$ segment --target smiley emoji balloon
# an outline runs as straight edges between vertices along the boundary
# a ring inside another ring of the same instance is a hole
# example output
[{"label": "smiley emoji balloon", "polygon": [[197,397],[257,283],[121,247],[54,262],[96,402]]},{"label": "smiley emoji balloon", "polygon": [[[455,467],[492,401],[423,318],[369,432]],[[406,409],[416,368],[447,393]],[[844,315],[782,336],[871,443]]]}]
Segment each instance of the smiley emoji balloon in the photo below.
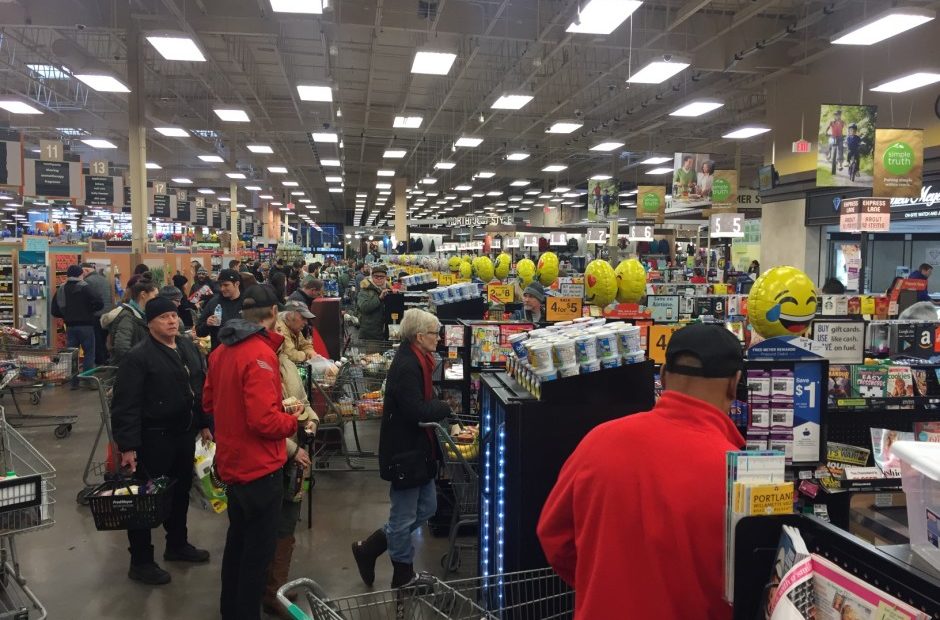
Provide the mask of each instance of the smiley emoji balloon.
[{"label": "smiley emoji balloon", "polygon": [[813,283],[805,273],[793,267],[781,266],[769,270],[757,279],[751,289],[748,299],[748,312],[750,320],[756,331],[765,338],[790,335],[801,335],[806,331],[816,314],[818,301]]},{"label": "smiley emoji balloon", "polygon": [[459,271],[461,278],[466,279],[470,279],[473,271],[471,262],[466,260],[460,262],[459,267]]},{"label": "smiley emoji balloon", "polygon": [[512,257],[506,253],[502,253],[497,256],[494,272],[496,277],[502,280],[508,276],[511,266]]},{"label": "smiley emoji balloon", "polygon": [[614,272],[618,284],[617,300],[626,303],[637,303],[645,295],[646,289],[647,274],[642,264],[636,258],[631,258],[620,262]]},{"label": "smiley emoji balloon", "polygon": [[535,276],[536,268],[534,262],[527,258],[519,260],[516,267],[520,282],[523,288],[532,282]]},{"label": "smiley emoji balloon", "polygon": [[608,262],[604,260],[597,259],[590,262],[585,269],[585,299],[588,303],[602,308],[613,302],[616,297],[618,289],[615,272]]},{"label": "smiley emoji balloon", "polygon": [[485,283],[490,282],[494,276],[494,266],[490,258],[486,256],[480,256],[473,260],[473,267],[477,276]]},{"label": "smiley emoji balloon", "polygon": [[455,273],[459,272],[461,261],[458,256],[451,256],[448,261],[448,267],[451,272]]},{"label": "smiley emoji balloon", "polygon": [[552,252],[545,252],[539,259],[537,267],[537,272],[538,278],[542,285],[548,287],[556,280],[559,274],[559,260],[556,254]]}]

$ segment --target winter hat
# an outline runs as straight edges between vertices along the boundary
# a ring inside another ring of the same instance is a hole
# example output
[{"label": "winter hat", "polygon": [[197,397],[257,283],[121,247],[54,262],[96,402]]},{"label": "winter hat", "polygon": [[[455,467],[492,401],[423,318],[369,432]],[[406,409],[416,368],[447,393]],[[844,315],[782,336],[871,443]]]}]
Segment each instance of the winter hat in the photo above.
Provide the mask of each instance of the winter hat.
[{"label": "winter hat", "polygon": [[172,276],[172,281],[174,286],[182,290],[184,286],[188,283],[188,278],[180,274]]},{"label": "winter hat", "polygon": [[145,307],[145,319],[147,323],[164,314],[170,312],[177,313],[177,306],[168,298],[159,296],[148,301]]},{"label": "winter hat", "polygon": [[76,264],[68,266],[66,274],[68,278],[81,277],[84,273],[81,266]]},{"label": "winter hat", "polygon": [[537,281],[533,281],[523,290],[523,295],[529,295],[538,299],[540,303],[544,303],[546,298],[543,286]]},{"label": "winter hat", "polygon": [[173,301],[181,301],[183,295],[181,290],[175,286],[169,286],[169,285],[161,288],[158,293],[160,297],[164,297]]}]

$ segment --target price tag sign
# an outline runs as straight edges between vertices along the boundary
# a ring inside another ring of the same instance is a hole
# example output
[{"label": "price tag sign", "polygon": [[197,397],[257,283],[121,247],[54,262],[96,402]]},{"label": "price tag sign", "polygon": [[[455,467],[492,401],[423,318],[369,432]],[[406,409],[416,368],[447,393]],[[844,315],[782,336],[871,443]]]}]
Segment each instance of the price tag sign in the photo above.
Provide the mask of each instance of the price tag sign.
[{"label": "price tag sign", "polygon": [[47,161],[62,161],[64,153],[62,141],[50,140],[40,140],[40,159]]},{"label": "price tag sign", "polygon": [[493,284],[488,284],[488,297],[491,302],[502,303],[511,303],[513,300],[513,288],[511,285]]},{"label": "price tag sign", "polygon": [[582,311],[582,299],[574,297],[548,297],[546,301],[547,314],[546,312],[547,321],[552,322],[571,320],[581,317]]},{"label": "price tag sign", "polygon": [[653,241],[654,227],[653,225],[633,225],[629,227],[629,241]]},{"label": "price tag sign", "polygon": [[736,213],[719,213],[710,215],[710,221],[709,232],[711,238],[744,238],[744,215]]},{"label": "price tag sign", "polygon": [[661,325],[651,325],[649,329],[648,344],[649,342],[649,358],[658,364],[664,364],[666,360],[666,351],[671,337],[678,328],[677,326]]},{"label": "price tag sign", "polygon": [[107,176],[109,171],[109,165],[108,161],[104,160],[94,160],[89,163],[89,171],[90,175],[95,176]]},{"label": "price tag sign", "polygon": [[439,278],[438,284],[442,286],[450,285],[454,283],[454,277],[452,274],[448,274],[442,273]]}]

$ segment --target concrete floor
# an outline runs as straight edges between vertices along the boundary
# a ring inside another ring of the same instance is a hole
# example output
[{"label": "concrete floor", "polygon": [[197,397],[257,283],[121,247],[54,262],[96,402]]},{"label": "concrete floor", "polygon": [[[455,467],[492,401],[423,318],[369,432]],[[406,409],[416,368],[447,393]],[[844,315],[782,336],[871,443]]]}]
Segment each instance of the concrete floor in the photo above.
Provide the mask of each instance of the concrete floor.
[{"label": "concrete floor", "polygon": [[[50,619],[87,620],[141,618],[160,620],[166,618],[218,618],[219,571],[227,522],[226,514],[216,515],[192,506],[188,517],[191,542],[210,551],[213,555],[210,564],[194,566],[162,562],[163,530],[156,530],[154,537],[158,560],[172,575],[172,584],[150,588],[127,579],[128,557],[125,532],[97,532],[88,508],[75,503],[76,495],[82,487],[82,472],[100,421],[98,393],[57,387],[44,390],[40,406],[22,405],[24,412],[79,415],[70,438],[56,440],[50,427],[21,429],[23,434],[57,469],[55,519],[54,527],[15,538],[23,576],[47,609]],[[375,472],[318,472],[313,497],[313,528],[308,531],[305,520],[298,524],[291,577],[311,577],[332,596],[370,591],[360,580],[350,552],[350,541],[368,534],[384,522],[388,508],[388,487]],[[415,534],[416,568],[441,574],[440,558],[446,551],[446,538],[434,538],[426,528]],[[391,567],[386,556],[378,561],[376,587],[385,589],[391,578]],[[2,397],[0,404],[12,411],[10,396]],[[367,431],[366,447],[377,433]],[[471,576],[467,567],[454,576]]]}]

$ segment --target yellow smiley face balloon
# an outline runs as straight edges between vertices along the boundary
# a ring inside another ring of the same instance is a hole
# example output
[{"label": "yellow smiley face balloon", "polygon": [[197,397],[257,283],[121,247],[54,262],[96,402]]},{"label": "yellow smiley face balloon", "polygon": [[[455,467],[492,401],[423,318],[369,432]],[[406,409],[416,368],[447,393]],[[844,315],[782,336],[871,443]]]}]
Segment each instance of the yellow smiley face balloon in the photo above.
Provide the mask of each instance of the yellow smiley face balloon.
[{"label": "yellow smiley face balloon", "polygon": [[527,258],[519,260],[516,267],[522,288],[524,288],[534,280],[536,269],[535,263],[531,260]]},{"label": "yellow smiley face balloon", "polygon": [[467,261],[461,261],[459,265],[459,271],[461,278],[465,279],[469,279],[472,275],[472,266],[471,262]]},{"label": "yellow smiley face balloon", "polygon": [[460,258],[457,256],[451,256],[448,261],[448,266],[449,270],[453,273],[457,273],[459,271],[461,262]]},{"label": "yellow smiley face balloon", "polygon": [[602,308],[613,302],[616,297],[618,289],[615,272],[608,262],[604,260],[597,259],[588,264],[585,271],[585,299],[588,303]]},{"label": "yellow smiley face balloon", "polygon": [[494,276],[494,266],[490,258],[485,255],[474,260],[473,266],[478,277],[485,283],[490,282]]},{"label": "yellow smiley face balloon", "polygon": [[511,267],[511,256],[506,253],[502,253],[497,256],[494,272],[496,277],[502,280],[509,276],[508,275]]},{"label": "yellow smiley face balloon", "polygon": [[620,262],[615,270],[615,275],[617,282],[618,289],[616,297],[618,301],[626,303],[636,303],[640,301],[645,294],[647,275],[644,267],[637,259],[633,258]]},{"label": "yellow smiley face balloon", "polygon": [[538,278],[543,286],[550,286],[557,278],[559,274],[559,260],[556,254],[552,252],[545,252],[539,259],[537,267],[537,272]]},{"label": "yellow smiley face balloon", "polygon": [[748,312],[749,318],[756,331],[765,338],[790,335],[801,335],[807,330],[817,311],[817,300],[814,284],[806,274],[798,269],[788,266],[782,266],[768,270],[755,281],[748,297]]}]

